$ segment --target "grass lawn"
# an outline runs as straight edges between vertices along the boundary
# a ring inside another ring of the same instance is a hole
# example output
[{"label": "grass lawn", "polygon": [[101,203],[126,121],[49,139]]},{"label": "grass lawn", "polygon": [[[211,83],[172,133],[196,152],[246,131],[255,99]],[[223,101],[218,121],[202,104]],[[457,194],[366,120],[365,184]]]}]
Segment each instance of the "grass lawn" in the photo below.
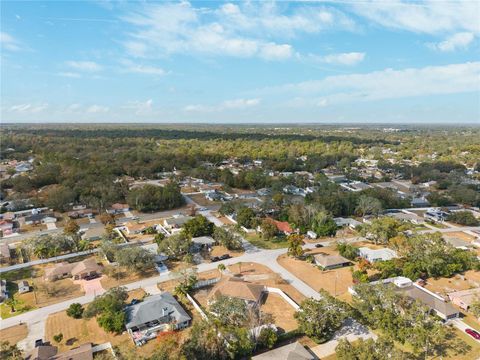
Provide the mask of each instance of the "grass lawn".
[{"label": "grass lawn", "polygon": [[265,249],[275,249],[284,248],[288,247],[288,241],[283,237],[277,237],[271,240],[265,240],[261,238],[262,237],[257,234],[255,234],[251,233],[253,234],[248,234],[246,235],[246,239],[252,244],[257,247]]},{"label": "grass lawn", "polygon": [[449,227],[445,225],[440,223],[431,222],[427,222],[428,224],[432,226],[440,229],[445,229]]},{"label": "grass lawn", "polygon": [[2,303],[0,306],[0,315],[2,319],[6,319],[26,312],[34,309],[35,307],[34,306],[29,304],[22,300],[17,298],[16,294],[15,297],[17,300],[17,304],[15,305],[15,309],[16,311],[12,313],[11,310],[11,306],[7,305],[8,304]]},{"label": "grass lawn", "polygon": [[28,329],[25,323],[21,325],[18,325],[10,327],[9,328],[0,330],[0,338],[2,341],[6,341],[11,344],[15,344],[27,337],[28,331]]}]

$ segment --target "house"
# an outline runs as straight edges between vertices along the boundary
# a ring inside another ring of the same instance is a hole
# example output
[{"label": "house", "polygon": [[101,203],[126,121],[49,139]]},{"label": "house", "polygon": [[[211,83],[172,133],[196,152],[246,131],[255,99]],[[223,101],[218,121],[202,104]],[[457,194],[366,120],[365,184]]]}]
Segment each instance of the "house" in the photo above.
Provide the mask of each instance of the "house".
[{"label": "house", "polygon": [[49,345],[41,345],[33,349],[25,358],[27,360],[93,360],[94,349],[91,343],[86,343],[71,349],[63,353],[57,354],[58,350],[57,347]]},{"label": "house", "polygon": [[445,221],[448,216],[448,213],[445,212],[440,210],[441,209],[429,209],[426,213],[425,211],[424,217],[427,221],[428,220],[435,222],[441,222]]},{"label": "house", "polygon": [[89,276],[97,275],[101,273],[102,267],[98,264],[94,258],[90,258],[79,262],[71,263],[64,262],[56,264],[52,267],[45,269],[45,276],[46,280],[50,281],[54,281],[62,278],[71,277],[75,280],[83,279]]},{"label": "house", "polygon": [[263,188],[258,190],[257,189],[257,194],[260,196],[267,196],[271,195],[272,191],[271,189],[267,188]]},{"label": "house", "polygon": [[468,310],[472,303],[476,301],[480,300],[480,287],[470,289],[449,293],[448,296],[451,302],[456,305],[465,310]]},{"label": "house", "polygon": [[76,209],[71,211],[67,213],[68,217],[75,219],[78,218],[92,217],[93,215],[93,211],[92,209],[88,209],[85,208],[81,209]]},{"label": "house", "polygon": [[397,212],[388,215],[400,221],[410,222],[417,225],[425,223],[425,219],[413,213]]},{"label": "house", "polygon": [[0,245],[0,263],[9,262],[11,258],[10,249],[7,243],[6,242],[2,242]]},{"label": "house", "polygon": [[15,166],[15,170],[17,173],[21,173],[30,171],[34,168],[33,167],[30,163],[21,163]]},{"label": "house", "polygon": [[202,249],[202,248],[206,249],[210,249],[216,242],[212,237],[208,236],[202,236],[200,237],[196,237],[192,238],[192,241],[194,249],[198,251]]},{"label": "house", "polygon": [[30,292],[31,289],[29,283],[27,281],[23,280],[18,283],[18,293],[21,294],[25,293]]},{"label": "house", "polygon": [[317,235],[314,231],[309,230],[308,232],[307,230],[307,234],[306,234],[308,238],[313,239],[317,239],[318,236]]},{"label": "house", "polygon": [[4,220],[1,220],[0,223],[0,231],[3,237],[4,236],[9,235],[13,233],[13,228],[14,226],[12,222]]},{"label": "house", "polygon": [[167,219],[164,220],[164,227],[169,231],[172,233],[179,232],[183,225],[190,220],[194,218],[190,216],[176,216],[178,217],[174,217]]},{"label": "house", "polygon": [[426,207],[431,205],[425,196],[418,197],[414,196],[411,200],[411,206],[414,207]]},{"label": "house", "polygon": [[32,215],[26,216],[24,218],[21,222],[25,224],[26,225],[34,225],[39,224],[54,223],[58,220],[51,214],[47,213],[33,213],[33,211],[32,210]]},{"label": "house", "polygon": [[354,229],[361,225],[362,225],[362,223],[356,220],[351,218],[347,218],[337,217],[338,218],[334,218],[334,220],[337,226],[340,227],[348,226],[349,228]]},{"label": "house", "polygon": [[361,247],[357,250],[359,251],[359,256],[371,262],[383,261],[392,260],[393,258],[397,258],[397,255],[395,251],[387,248],[379,249],[372,249],[365,247]]},{"label": "house", "polygon": [[230,277],[221,281],[216,284],[207,297],[207,303],[210,305],[214,303],[219,297],[224,296],[232,298],[237,298],[243,300],[248,305],[252,307],[256,307],[260,305],[264,295],[266,292],[266,287],[262,285],[250,283],[234,277]]},{"label": "house", "polygon": [[119,214],[124,213],[130,211],[129,205],[128,204],[118,203],[114,203],[108,211],[107,209],[107,213],[114,214]]},{"label": "house", "polygon": [[285,194],[296,195],[305,197],[306,195],[306,193],[304,189],[291,185],[286,185],[283,189],[283,191]]},{"label": "house", "polygon": [[105,229],[102,227],[91,227],[93,228],[88,228],[81,236],[82,240],[91,241],[101,240],[103,237],[105,233]]},{"label": "house", "polygon": [[[460,312],[452,306],[452,304],[447,302],[441,297],[413,282],[408,278],[399,276],[370,283],[371,284],[392,284],[394,291],[402,295],[421,302],[429,308],[433,312],[442,319],[446,321],[447,320],[457,318],[460,316]],[[355,290],[355,286],[349,287],[348,291],[353,295],[356,295]]]},{"label": "house", "polygon": [[303,345],[296,341],[296,342],[276,348],[258,355],[252,357],[252,360],[279,360],[283,359],[288,360],[313,360],[318,358],[311,354]]},{"label": "house", "polygon": [[205,198],[210,201],[224,201],[232,199],[224,193],[220,191],[215,189],[216,190],[209,190],[204,193],[205,194]]},{"label": "house", "polygon": [[141,233],[149,227],[144,224],[142,224],[134,222],[127,222],[125,225],[125,229],[128,235],[140,234]]},{"label": "house", "polygon": [[191,318],[173,296],[168,291],[163,293],[147,297],[141,302],[134,305],[127,306],[125,310],[126,314],[126,327],[127,331],[136,345],[141,345],[151,339],[156,337],[159,332],[182,329],[190,325]]},{"label": "house", "polygon": [[314,261],[316,265],[320,266],[324,270],[329,270],[343,267],[351,265],[351,261],[347,259],[340,255],[330,255],[322,253],[314,255]]},{"label": "house", "polygon": [[278,232],[282,233],[286,235],[290,235],[294,233],[295,232],[292,228],[288,222],[283,221],[278,221],[272,218],[268,217],[265,219],[275,225],[278,231]]},{"label": "house", "polygon": [[1,302],[5,301],[8,297],[7,285],[7,281],[4,279],[0,279],[0,302]]}]

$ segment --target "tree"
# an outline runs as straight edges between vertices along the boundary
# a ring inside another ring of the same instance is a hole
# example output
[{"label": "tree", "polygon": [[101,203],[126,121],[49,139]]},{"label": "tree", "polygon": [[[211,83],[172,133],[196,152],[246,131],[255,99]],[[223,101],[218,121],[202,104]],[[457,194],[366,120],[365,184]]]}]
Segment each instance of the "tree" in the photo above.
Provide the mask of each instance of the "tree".
[{"label": "tree", "polygon": [[155,234],[154,238],[154,242],[158,245],[165,239],[165,234],[163,232],[159,232]]},{"label": "tree", "polygon": [[171,334],[167,335],[162,335],[161,340],[159,338],[159,342],[153,354],[148,358],[151,360],[170,360],[185,359],[182,355],[182,345],[179,338],[179,334]]},{"label": "tree", "polygon": [[367,238],[372,240],[376,244],[387,244],[390,239],[397,236],[401,228],[402,224],[397,220],[391,217],[386,216],[377,219],[373,219],[370,224],[366,224],[362,227],[361,232],[362,236],[366,236]]},{"label": "tree", "polygon": [[349,311],[347,305],[336,299],[327,292],[323,290],[319,290],[321,297],[318,301],[312,298],[303,301],[300,306],[300,311],[295,313],[295,317],[299,325],[299,330],[311,337],[318,342],[324,342],[329,340],[333,335],[342,325],[344,321],[349,315]]},{"label": "tree", "polygon": [[278,339],[278,336],[276,331],[270,327],[266,327],[261,330],[261,331],[257,340],[259,346],[263,348],[272,349],[273,347],[276,343]]},{"label": "tree", "polygon": [[55,342],[60,343],[63,339],[63,334],[61,333],[54,335],[53,338]]},{"label": "tree", "polygon": [[127,202],[131,208],[133,208],[143,212],[151,212],[163,210],[167,210],[179,207],[185,203],[183,196],[180,191],[180,189],[176,183],[171,182],[163,187],[148,184],[140,188],[137,188],[130,191],[127,196]]},{"label": "tree", "polygon": [[79,303],[73,303],[67,308],[66,312],[67,316],[77,319],[80,319],[82,316],[84,311],[83,306]]},{"label": "tree", "polygon": [[125,247],[118,249],[115,254],[115,259],[121,267],[123,266],[130,270],[135,272],[140,273],[152,268],[154,264],[154,255],[149,251],[141,247]]},{"label": "tree", "polygon": [[220,296],[212,305],[211,303],[209,310],[218,320],[223,326],[228,326],[239,327],[243,325],[247,321],[248,315],[248,310],[245,301],[239,298],[223,296]]},{"label": "tree", "polygon": [[354,260],[358,257],[359,253],[359,249],[353,245],[346,242],[339,242],[336,244],[336,248],[340,255],[350,260]]},{"label": "tree", "polygon": [[287,241],[288,239],[288,249],[287,251],[288,255],[293,257],[298,258],[302,257],[304,253],[302,246],[303,244],[303,238],[301,235],[297,234],[293,234],[288,236]]},{"label": "tree", "polygon": [[128,297],[128,293],[124,287],[116,287],[110,289],[102,295],[96,297],[87,307],[84,312],[84,317],[89,318],[97,315],[97,321],[100,326],[109,332],[121,333],[124,329],[125,317],[124,306],[125,308],[125,302]]},{"label": "tree", "polygon": [[192,219],[186,222],[183,227],[183,231],[187,236],[191,237],[208,236],[212,235],[214,228],[214,224],[206,219],[203,215],[197,215]]},{"label": "tree", "polygon": [[79,230],[80,230],[80,226],[72,219],[68,219],[63,229],[63,233],[68,236],[75,236],[77,235]]},{"label": "tree", "polygon": [[337,226],[331,215],[325,211],[319,211],[315,216],[312,223],[312,228],[318,236],[335,236],[337,230]]},{"label": "tree", "polygon": [[16,344],[10,345],[11,344],[7,341],[2,341],[0,344],[0,358],[2,359],[15,360],[20,360],[24,358],[22,352],[17,346]]},{"label": "tree", "polygon": [[210,322],[204,320],[193,323],[189,336],[186,340],[183,347],[184,353],[187,359],[204,360],[225,360],[229,358],[229,354],[225,345],[224,331],[220,331],[219,325],[216,321]]},{"label": "tree", "polygon": [[479,221],[470,211],[458,211],[450,214],[447,218],[447,220],[453,222],[457,224],[468,226],[478,226],[480,222]]},{"label": "tree", "polygon": [[18,300],[15,296],[15,295],[10,296],[12,297],[7,298],[5,302],[10,308],[10,312],[12,313],[16,312],[17,305],[19,305],[19,301]]},{"label": "tree", "polygon": [[60,234],[56,234],[54,235],[46,235],[34,237],[26,240],[23,244],[24,248],[29,252],[33,254],[42,259],[57,256],[63,253],[71,252],[77,249],[78,245],[77,241],[71,237]]},{"label": "tree", "polygon": [[213,238],[220,244],[224,246],[229,250],[239,250],[243,249],[242,240],[240,237],[232,232],[221,227],[215,227],[213,234]]},{"label": "tree", "polygon": [[361,195],[358,201],[358,203],[356,209],[356,213],[361,216],[363,217],[366,215],[378,215],[382,209],[382,205],[380,201],[376,198],[369,196],[365,195]]},{"label": "tree", "polygon": [[278,232],[278,230],[276,226],[271,219],[264,219],[261,223],[260,227],[262,234],[262,238],[265,240],[270,240],[275,237]]},{"label": "tree", "polygon": [[191,246],[192,242],[190,238],[186,236],[182,231],[181,233],[172,235],[164,239],[158,246],[158,253],[164,253],[168,256],[178,259],[185,255],[189,253]]},{"label": "tree", "polygon": [[335,349],[336,356],[338,360],[385,360],[387,353],[389,359],[396,360],[405,360],[410,358],[409,355],[396,348],[393,341],[380,337],[376,340],[370,339],[364,340],[361,338],[353,344],[346,339],[340,339],[336,348]]},{"label": "tree", "polygon": [[476,297],[472,303],[471,304],[469,308],[470,311],[475,317],[480,318],[480,297]]},{"label": "tree", "polygon": [[75,192],[69,188],[64,186],[60,185],[54,187],[47,191],[46,195],[47,199],[46,199],[45,203],[48,207],[61,212],[65,212],[68,208],[70,203],[74,201],[76,196]]},{"label": "tree", "polygon": [[116,222],[115,217],[113,214],[108,213],[104,212],[99,217],[100,220],[102,224],[106,225],[108,224],[115,225]]},{"label": "tree", "polygon": [[178,296],[184,296],[188,293],[193,290],[198,280],[197,274],[195,268],[186,267],[177,272],[176,277],[178,283],[173,292]]},{"label": "tree", "polygon": [[252,224],[252,220],[255,218],[255,214],[253,210],[251,208],[247,207],[241,207],[237,212],[237,216],[236,220],[239,226],[242,226],[246,228],[251,228]]}]

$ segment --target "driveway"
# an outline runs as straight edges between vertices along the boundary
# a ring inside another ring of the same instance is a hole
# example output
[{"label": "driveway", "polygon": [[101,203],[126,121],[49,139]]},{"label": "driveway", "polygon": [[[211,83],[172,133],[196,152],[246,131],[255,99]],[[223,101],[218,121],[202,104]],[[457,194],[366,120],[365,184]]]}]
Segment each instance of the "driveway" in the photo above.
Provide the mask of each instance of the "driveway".
[{"label": "driveway", "polygon": [[47,230],[53,230],[57,229],[57,227],[55,223],[46,223]]},{"label": "driveway", "polygon": [[[460,330],[460,332],[465,333],[466,328],[467,329],[473,329],[464,322],[460,319],[454,319],[447,322],[449,323],[456,327],[456,328]],[[475,341],[476,341],[480,343],[480,340],[475,339],[469,335],[467,333],[466,335],[468,336]]]},{"label": "driveway", "polygon": [[339,340],[346,338],[350,342],[356,341],[361,338],[365,340],[371,338],[375,339],[378,337],[376,335],[370,332],[368,328],[362,325],[354,320],[350,318],[345,321],[344,326],[340,330],[336,332],[332,340],[325,343],[312,348],[311,350],[320,358],[326,357],[335,353],[335,349],[338,344]]},{"label": "driveway", "polygon": [[96,296],[101,294],[106,291],[102,288],[101,282],[101,277],[98,278],[90,280],[80,280],[74,281],[75,283],[80,284],[85,292],[85,295],[91,295]]}]

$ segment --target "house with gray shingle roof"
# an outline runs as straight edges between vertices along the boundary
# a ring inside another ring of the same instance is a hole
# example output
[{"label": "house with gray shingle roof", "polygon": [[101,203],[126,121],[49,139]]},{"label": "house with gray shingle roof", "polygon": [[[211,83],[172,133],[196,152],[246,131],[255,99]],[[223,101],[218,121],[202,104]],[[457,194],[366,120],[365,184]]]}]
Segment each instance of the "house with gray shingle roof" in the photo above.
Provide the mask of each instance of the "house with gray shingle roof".
[{"label": "house with gray shingle roof", "polygon": [[142,345],[147,341],[156,337],[159,332],[182,329],[190,325],[191,318],[173,296],[173,295],[167,292],[147,297],[142,302],[129,306],[125,309],[126,313],[126,328],[132,339],[136,345]]}]

